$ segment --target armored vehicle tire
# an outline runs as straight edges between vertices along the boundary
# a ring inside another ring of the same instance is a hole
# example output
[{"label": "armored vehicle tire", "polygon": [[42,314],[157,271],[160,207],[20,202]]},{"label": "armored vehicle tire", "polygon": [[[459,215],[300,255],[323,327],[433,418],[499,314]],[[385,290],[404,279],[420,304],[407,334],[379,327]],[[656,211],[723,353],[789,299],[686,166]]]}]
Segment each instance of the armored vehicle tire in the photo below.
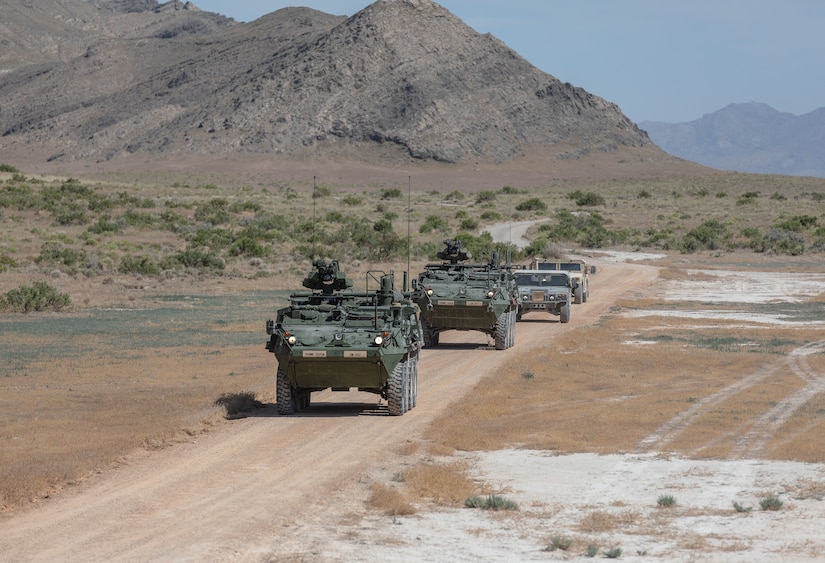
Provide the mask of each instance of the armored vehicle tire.
[{"label": "armored vehicle tire", "polygon": [[579,304],[581,304],[584,300],[584,289],[582,285],[578,285],[574,290],[574,303]]},{"label": "armored vehicle tire", "polygon": [[397,364],[390,376],[388,383],[388,392],[387,397],[389,414],[393,416],[398,416],[402,415],[411,408],[411,396],[414,389],[417,393],[417,363],[416,358],[409,357]]},{"label": "armored vehicle tire", "polygon": [[560,323],[568,323],[570,319],[570,305],[569,303],[561,307],[560,312]]},{"label": "armored vehicle tire", "polygon": [[[276,379],[276,391],[277,411],[279,415],[289,415],[293,414],[298,410],[299,406],[298,396],[293,390],[282,368],[279,366]],[[307,396],[307,407],[309,401]]]},{"label": "armored vehicle tire", "polygon": [[500,316],[496,324],[495,331],[495,348],[498,350],[503,350],[508,348],[512,345],[513,337],[511,333],[513,330],[514,318],[511,311],[509,311],[500,315]]},{"label": "armored vehicle tire", "polygon": [[514,346],[515,342],[516,320],[517,314],[517,310],[513,310],[508,313],[510,317],[510,328],[509,343],[509,347]]},{"label": "armored vehicle tire", "polygon": [[423,332],[424,346],[428,348],[433,347],[438,345],[439,341],[439,333],[425,325],[423,328]]}]

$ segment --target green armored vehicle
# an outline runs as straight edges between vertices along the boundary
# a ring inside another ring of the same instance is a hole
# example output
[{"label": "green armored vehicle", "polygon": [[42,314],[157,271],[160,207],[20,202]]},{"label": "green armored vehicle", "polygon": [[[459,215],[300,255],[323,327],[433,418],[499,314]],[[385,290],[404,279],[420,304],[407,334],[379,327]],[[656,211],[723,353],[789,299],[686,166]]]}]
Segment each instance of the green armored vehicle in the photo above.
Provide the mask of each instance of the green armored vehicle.
[{"label": "green armored vehicle", "polygon": [[[389,415],[402,415],[416,405],[418,381],[418,365],[423,339],[418,306],[405,294],[395,289],[393,274],[371,272],[367,274],[367,292],[349,291],[353,284],[339,268],[337,261],[317,260],[302,285],[311,291],[293,293],[290,297],[290,305],[278,310],[276,319],[266,321],[266,330],[270,338],[265,348],[276,356],[278,363],[276,389],[278,414],[288,415],[309,406],[312,392],[330,388],[334,391],[348,391],[352,388],[379,395],[387,401]],[[369,290],[371,283],[378,286],[373,292]]]},{"label": "green armored vehicle", "polygon": [[413,300],[420,306],[425,347],[438,346],[441,332],[449,330],[480,331],[494,338],[496,350],[506,349],[514,345],[518,294],[509,266],[501,266],[497,251],[488,264],[475,264],[466,262],[472,257],[462,246],[460,240],[444,240],[445,247],[436,255],[444,262],[428,264],[413,283]]}]

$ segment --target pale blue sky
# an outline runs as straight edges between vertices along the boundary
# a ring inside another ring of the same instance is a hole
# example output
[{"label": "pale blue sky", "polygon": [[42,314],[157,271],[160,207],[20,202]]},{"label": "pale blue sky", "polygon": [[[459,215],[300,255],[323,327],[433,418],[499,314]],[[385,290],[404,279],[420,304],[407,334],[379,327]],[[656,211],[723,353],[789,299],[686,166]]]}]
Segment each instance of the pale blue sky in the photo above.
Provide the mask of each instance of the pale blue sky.
[{"label": "pale blue sky", "polygon": [[[623,112],[635,122],[650,120],[675,123],[690,121],[734,103],[753,101],[765,103],[778,110],[800,115],[825,106],[825,0],[442,0],[438,2],[477,31],[493,34],[539,69],[619,105]],[[294,0],[290,2],[263,0],[193,0],[199,8],[229,16],[238,21],[249,21],[286,6],[305,6],[336,15],[351,15],[370,4],[371,0]]]}]

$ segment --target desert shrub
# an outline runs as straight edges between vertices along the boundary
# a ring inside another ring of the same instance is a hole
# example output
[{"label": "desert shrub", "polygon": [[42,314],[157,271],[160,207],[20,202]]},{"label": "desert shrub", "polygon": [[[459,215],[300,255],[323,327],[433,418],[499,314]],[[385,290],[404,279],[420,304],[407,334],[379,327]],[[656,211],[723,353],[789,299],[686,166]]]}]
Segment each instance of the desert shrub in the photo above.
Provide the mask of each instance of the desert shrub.
[{"label": "desert shrub", "polygon": [[485,497],[475,496],[468,497],[465,501],[465,507],[472,508],[480,508],[486,510],[500,511],[503,510],[518,510],[518,504],[517,503],[502,496],[493,494]]},{"label": "desert shrub", "polygon": [[393,227],[391,221],[384,219],[379,219],[373,223],[373,230],[380,233],[390,233],[393,231]]},{"label": "desert shrub", "polygon": [[503,218],[501,214],[497,212],[493,211],[484,211],[480,216],[481,221],[498,221]]},{"label": "desert shrub", "polygon": [[85,209],[79,204],[75,202],[63,202],[58,204],[52,205],[50,210],[56,224],[64,226],[73,225],[83,225],[89,222],[88,216]]},{"label": "desert shrub", "polygon": [[657,500],[657,506],[661,508],[670,508],[676,505],[676,499],[671,495],[660,495]]},{"label": "desert shrub", "polygon": [[479,221],[474,218],[467,218],[462,220],[460,224],[460,229],[464,231],[473,231],[479,228]]},{"label": "desert shrub", "polygon": [[594,192],[583,192],[580,190],[576,190],[570,193],[569,193],[567,197],[575,202],[577,206],[601,206],[605,204],[605,200],[603,196]]},{"label": "desert shrub", "polygon": [[458,191],[452,191],[444,196],[444,201],[452,201],[457,202],[461,201],[465,198],[464,194]]},{"label": "desert shrub", "polygon": [[719,221],[715,219],[709,219],[687,233],[682,239],[679,246],[680,253],[692,253],[701,250],[714,250],[720,248],[722,244],[729,236],[729,231],[727,227]]},{"label": "desert shrub", "polygon": [[164,258],[161,262],[161,268],[171,270],[179,266],[195,269],[201,271],[221,271],[225,269],[225,262],[213,251],[207,251],[199,248],[191,247],[187,248]]},{"label": "desert shrub", "polygon": [[64,266],[69,268],[73,268],[79,265],[86,257],[85,251],[65,247],[60,242],[46,242],[41,248],[41,252],[39,256],[35,258],[35,263],[40,264],[54,266]]},{"label": "desert shrub", "polygon": [[484,190],[476,194],[475,204],[481,204],[492,203],[496,198],[496,193],[492,191],[488,191]]},{"label": "desert shrub", "polygon": [[186,238],[191,246],[207,248],[213,251],[218,251],[227,247],[232,244],[236,237],[231,231],[221,228],[200,228]]},{"label": "desert shrub", "polygon": [[768,511],[776,511],[781,509],[784,503],[777,497],[772,495],[768,497],[761,499],[759,503],[761,509]]},{"label": "desert shrub", "polygon": [[0,273],[7,271],[9,267],[13,268],[17,266],[17,262],[13,258],[9,256],[4,253],[0,253]]},{"label": "desert shrub", "polygon": [[19,173],[19,170],[13,166],[4,163],[0,163],[0,172],[11,173]]},{"label": "desert shrub", "polygon": [[380,193],[380,199],[384,200],[399,199],[402,197],[402,193],[400,189],[396,188],[383,188]]},{"label": "desert shrub", "polygon": [[113,234],[121,231],[121,227],[117,222],[113,221],[108,217],[99,217],[96,222],[87,228],[87,232],[94,234]]},{"label": "desert shrub", "polygon": [[45,281],[35,281],[31,286],[23,285],[0,296],[0,310],[23,313],[43,311],[47,310],[60,311],[72,304],[69,294],[61,293]]},{"label": "desert shrub", "polygon": [[524,251],[529,255],[541,255],[541,251],[548,243],[566,241],[575,242],[589,248],[600,248],[612,242],[621,242],[626,234],[609,232],[604,225],[604,220],[600,214],[594,212],[572,213],[566,210],[559,210],[556,214],[556,220],[553,224],[549,222],[540,225],[538,231],[539,235]]},{"label": "desert shrub", "polygon": [[440,232],[446,231],[449,227],[448,221],[445,219],[436,215],[428,215],[422,224],[419,228],[419,233],[423,234],[433,232],[433,231]]},{"label": "desert shrub", "polygon": [[118,272],[129,274],[154,275],[160,274],[160,265],[153,257],[144,255],[137,256],[131,255],[125,255],[120,260],[118,267]]},{"label": "desert shrub", "polygon": [[516,210],[521,211],[543,211],[547,209],[546,205],[541,199],[537,198],[531,198],[521,202],[516,206]]},{"label": "desert shrub", "polygon": [[796,215],[773,224],[775,228],[782,229],[786,231],[792,231],[798,233],[812,227],[815,227],[817,223],[817,219],[815,216],[805,215]]},{"label": "desert shrub", "polygon": [[241,236],[234,241],[230,246],[228,251],[230,255],[234,256],[255,257],[260,258],[266,256],[267,252],[267,247],[263,244],[247,236]]},{"label": "desert shrub", "polygon": [[636,197],[639,199],[648,199],[652,197],[652,195],[648,190],[644,189],[642,189],[637,193]]},{"label": "desert shrub", "polygon": [[363,198],[352,194],[345,196],[342,200],[342,204],[350,206],[358,206],[362,204]]},{"label": "desert shrub", "polygon": [[150,228],[157,224],[158,220],[157,216],[151,213],[135,211],[134,209],[128,209],[123,214],[122,219],[125,224],[129,226],[141,228]]},{"label": "desert shrub", "polygon": [[228,223],[231,218],[229,211],[229,202],[224,198],[213,198],[207,202],[198,205],[195,210],[194,217],[196,220],[213,225]]},{"label": "desert shrub", "polygon": [[803,254],[805,250],[805,239],[797,233],[780,228],[774,227],[765,234],[762,239],[762,245],[759,250],[763,252],[772,252],[778,254],[797,256]]}]

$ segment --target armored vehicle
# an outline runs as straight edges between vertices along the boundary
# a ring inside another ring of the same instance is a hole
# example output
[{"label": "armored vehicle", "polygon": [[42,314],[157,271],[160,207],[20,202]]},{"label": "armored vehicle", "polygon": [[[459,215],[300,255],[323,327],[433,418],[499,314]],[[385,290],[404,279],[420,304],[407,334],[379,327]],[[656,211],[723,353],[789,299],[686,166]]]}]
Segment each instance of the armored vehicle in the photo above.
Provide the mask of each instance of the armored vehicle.
[{"label": "armored vehicle", "polygon": [[470,331],[480,331],[492,337],[495,342],[495,348],[500,350],[509,348],[514,344],[517,307],[517,289],[509,266],[502,266],[497,251],[489,263],[468,263],[472,255],[461,246],[460,240],[444,240],[445,247],[436,255],[443,262],[427,264],[424,271],[413,282],[413,299],[420,307],[425,347],[438,346],[441,332],[449,330]]},{"label": "armored vehicle", "polygon": [[568,323],[570,319],[572,295],[579,286],[577,278],[571,277],[570,272],[563,270],[548,270],[531,269],[527,270],[516,270],[514,273],[520,297],[517,319],[521,321],[523,314],[532,311],[542,311],[559,316],[561,323]]},{"label": "armored vehicle", "polygon": [[587,301],[589,297],[589,274],[595,274],[596,270],[595,266],[588,266],[585,261],[581,259],[555,261],[536,258],[530,264],[530,269],[551,270],[565,270],[570,272],[570,276],[578,280],[578,286],[574,291],[573,302],[579,304]]},{"label": "armored vehicle", "polygon": [[[394,275],[377,272],[368,272],[365,292],[350,291],[353,283],[340,269],[337,261],[316,260],[302,285],[311,291],[292,293],[289,306],[278,309],[276,319],[266,321],[266,331],[270,338],[265,348],[276,356],[278,364],[276,388],[278,414],[288,415],[309,406],[312,392],[330,388],[334,391],[348,391],[352,388],[379,395],[387,401],[389,415],[402,415],[416,405],[418,381],[418,365],[423,339],[418,306],[406,294],[394,288]],[[370,285],[378,285],[377,289],[370,291]]]}]

